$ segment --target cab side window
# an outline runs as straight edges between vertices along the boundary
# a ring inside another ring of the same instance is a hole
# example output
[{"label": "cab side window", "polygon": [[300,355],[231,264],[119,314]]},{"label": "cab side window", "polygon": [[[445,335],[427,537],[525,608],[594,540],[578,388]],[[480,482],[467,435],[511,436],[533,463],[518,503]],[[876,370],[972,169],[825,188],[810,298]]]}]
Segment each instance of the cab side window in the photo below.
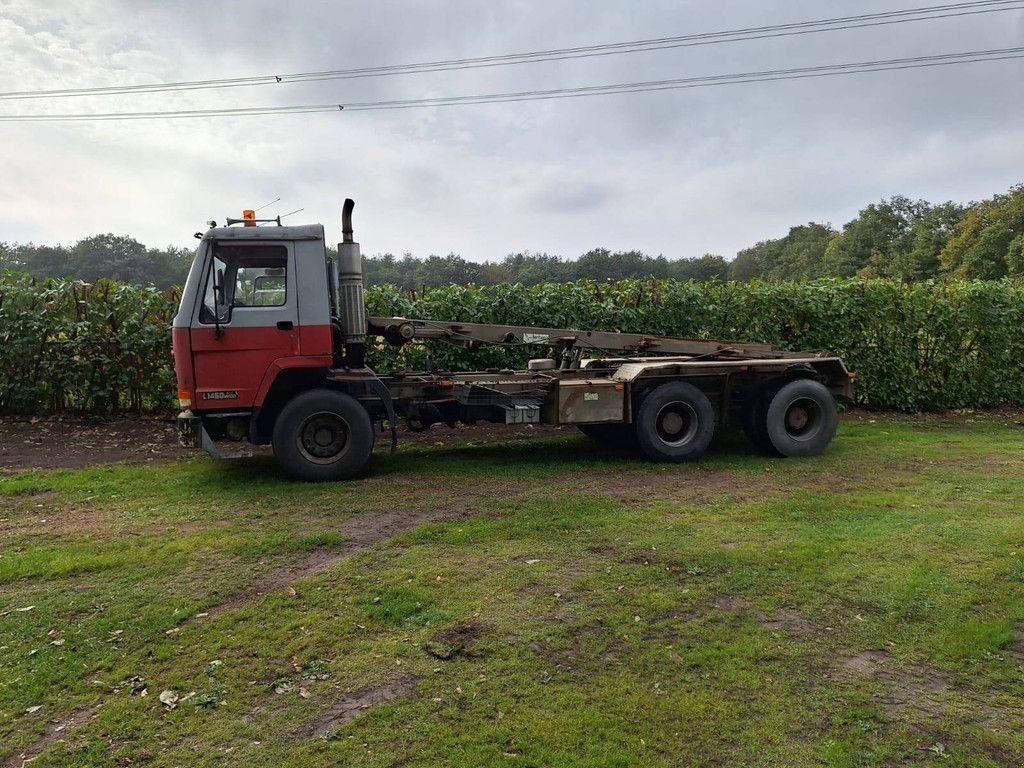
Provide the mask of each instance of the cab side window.
[{"label": "cab side window", "polygon": [[258,266],[240,266],[236,273],[234,300],[234,306],[283,306],[285,303],[287,287],[286,267]]},{"label": "cab side window", "polygon": [[287,300],[288,283],[287,266],[287,248],[280,245],[258,245],[216,244],[206,282],[203,303],[200,313],[200,321],[207,324],[229,323],[234,310],[246,311],[255,308],[283,307]]}]

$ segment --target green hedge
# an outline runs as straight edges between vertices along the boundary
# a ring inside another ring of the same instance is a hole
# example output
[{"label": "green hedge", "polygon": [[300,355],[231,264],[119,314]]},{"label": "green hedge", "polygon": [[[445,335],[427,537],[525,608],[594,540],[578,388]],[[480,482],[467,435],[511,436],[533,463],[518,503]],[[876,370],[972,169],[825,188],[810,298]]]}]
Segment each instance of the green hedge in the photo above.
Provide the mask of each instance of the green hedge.
[{"label": "green hedge", "polygon": [[[371,315],[643,332],[652,334],[762,341],[795,351],[830,350],[843,356],[860,377],[859,400],[869,405],[906,411],[1024,404],[1024,282],[1008,280],[904,284],[897,281],[852,279],[805,282],[700,283],[629,279],[615,283],[578,282],[546,285],[450,286],[411,296],[386,285],[367,290],[367,306]],[[10,275],[0,282],[0,409],[28,413],[70,410],[95,413],[165,407],[174,391],[167,327],[178,297],[173,293],[103,281],[91,286],[65,281],[38,282]],[[379,372],[422,367],[428,356],[444,368],[519,367],[540,351],[514,347],[473,352],[434,342],[396,350],[380,344],[371,351],[371,363]]]},{"label": "green hedge", "polygon": [[[596,284],[588,281],[527,287],[519,285],[461,286],[429,290],[415,302],[388,288],[371,291],[370,313],[437,319],[599,329],[766,342],[791,350],[830,350],[842,356],[859,375],[859,401],[873,406],[908,411],[1024,404],[1024,282],[1012,280],[904,283],[892,280],[832,279],[809,282],[687,282],[635,280]],[[521,366],[530,353],[512,347],[478,354],[476,364]],[[442,367],[463,367],[472,359],[463,350],[433,348],[430,352]],[[414,366],[423,360],[400,360]],[[385,350],[380,357],[395,358]]]},{"label": "green hedge", "polygon": [[20,275],[0,275],[0,411],[28,414],[71,412],[101,415],[126,411],[159,410],[170,406],[175,392],[169,326],[180,295],[177,290],[167,291],[104,280],[91,284],[66,280],[38,280]]}]

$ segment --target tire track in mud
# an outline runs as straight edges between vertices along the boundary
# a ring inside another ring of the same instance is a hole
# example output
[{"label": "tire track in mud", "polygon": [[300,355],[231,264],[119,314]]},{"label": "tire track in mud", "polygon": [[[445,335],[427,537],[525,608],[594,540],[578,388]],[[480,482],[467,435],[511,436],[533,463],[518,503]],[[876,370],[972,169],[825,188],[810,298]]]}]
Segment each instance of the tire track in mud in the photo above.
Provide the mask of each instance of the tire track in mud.
[{"label": "tire track in mud", "polygon": [[[263,574],[256,582],[220,603],[203,610],[204,618],[211,618],[241,606],[246,603],[326,571],[377,544],[405,533],[422,525],[468,518],[479,514],[479,510],[459,508],[431,511],[397,511],[381,513],[366,513],[358,515],[341,526],[337,531],[346,537],[346,541],[334,548],[317,551]],[[192,622],[195,617],[190,617],[177,626],[183,627]]]},{"label": "tire track in mud", "polygon": [[49,722],[43,735],[42,735],[22,751],[10,755],[0,763],[0,768],[23,768],[31,764],[46,748],[59,741],[76,728],[94,717],[100,708],[98,704],[81,708],[58,720]]}]

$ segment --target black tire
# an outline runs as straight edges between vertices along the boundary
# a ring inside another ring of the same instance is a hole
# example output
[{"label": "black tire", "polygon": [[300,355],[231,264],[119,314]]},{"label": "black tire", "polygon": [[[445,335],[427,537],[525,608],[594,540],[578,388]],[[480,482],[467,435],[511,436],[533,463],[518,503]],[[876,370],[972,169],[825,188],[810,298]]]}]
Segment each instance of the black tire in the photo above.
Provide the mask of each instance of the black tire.
[{"label": "black tire", "polygon": [[366,410],[355,399],[344,393],[325,389],[306,391],[292,399],[282,410],[274,424],[272,442],[275,458],[285,473],[298,479],[309,481],[331,481],[351,478],[363,470],[373,449],[375,440],[373,425]]},{"label": "black tire", "polygon": [[812,456],[822,453],[834,437],[838,424],[838,414],[834,398],[828,388],[816,381],[808,379],[798,379],[784,384],[774,392],[765,412],[764,429],[771,448],[781,456]]},{"label": "black tire", "polygon": [[636,440],[641,451],[650,459],[661,462],[678,462],[697,459],[705,453],[713,440],[716,428],[716,420],[714,408],[706,395],[693,385],[681,382],[670,382],[658,386],[644,397],[636,413],[634,423]]},{"label": "black tire", "polygon": [[589,424],[577,425],[578,429],[585,435],[600,446],[611,450],[615,450],[635,452],[637,446],[635,434],[632,425],[621,423],[611,423],[609,424]]}]

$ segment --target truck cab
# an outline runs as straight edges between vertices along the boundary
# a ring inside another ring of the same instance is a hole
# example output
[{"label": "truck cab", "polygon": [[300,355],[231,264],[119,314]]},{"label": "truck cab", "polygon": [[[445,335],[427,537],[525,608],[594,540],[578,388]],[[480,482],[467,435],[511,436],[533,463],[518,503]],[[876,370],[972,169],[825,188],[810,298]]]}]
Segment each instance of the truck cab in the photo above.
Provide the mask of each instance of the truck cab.
[{"label": "truck cab", "polygon": [[334,362],[329,286],[331,265],[326,252],[323,226],[319,225],[284,227],[226,227],[209,229],[201,240],[173,322],[172,336],[180,405],[202,419],[214,437],[243,435],[258,444],[268,442],[269,435],[261,431],[257,415],[274,388],[282,388],[282,372],[302,372],[297,378],[324,377]]}]

